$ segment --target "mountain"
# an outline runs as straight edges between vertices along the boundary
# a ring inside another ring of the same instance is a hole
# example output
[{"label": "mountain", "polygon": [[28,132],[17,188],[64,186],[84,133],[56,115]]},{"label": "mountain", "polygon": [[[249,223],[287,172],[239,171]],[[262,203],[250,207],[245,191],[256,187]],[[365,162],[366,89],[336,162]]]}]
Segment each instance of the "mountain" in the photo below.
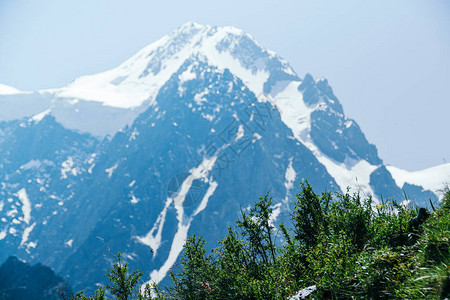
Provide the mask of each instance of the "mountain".
[{"label": "mountain", "polygon": [[49,268],[40,264],[32,266],[19,260],[15,257],[11,256],[0,266],[0,298],[4,300],[52,300],[61,299],[61,293],[68,295],[72,294],[69,284],[60,277],[54,274],[54,272]]},{"label": "mountain", "polygon": [[204,235],[210,249],[235,221],[259,196],[270,192],[275,204],[274,221],[283,220],[293,195],[306,178],[317,191],[346,191],[347,187],[380,200],[408,198],[423,206],[440,198],[439,191],[450,178],[450,163],[415,173],[384,165],[374,145],[369,143],[357,123],[347,117],[327,81],[306,75],[302,80],[283,59],[260,45],[249,35],[233,27],[214,27],[187,23],[139,52],[116,68],[99,74],[80,77],[64,88],[30,92],[14,90],[0,94],[0,171],[2,188],[0,192],[0,259],[15,255],[28,261],[44,263],[66,278],[75,290],[83,289],[91,291],[104,282],[113,257],[108,253],[120,251],[133,269],[142,270],[146,279],[159,282],[165,279],[169,269],[174,267],[188,234]]}]

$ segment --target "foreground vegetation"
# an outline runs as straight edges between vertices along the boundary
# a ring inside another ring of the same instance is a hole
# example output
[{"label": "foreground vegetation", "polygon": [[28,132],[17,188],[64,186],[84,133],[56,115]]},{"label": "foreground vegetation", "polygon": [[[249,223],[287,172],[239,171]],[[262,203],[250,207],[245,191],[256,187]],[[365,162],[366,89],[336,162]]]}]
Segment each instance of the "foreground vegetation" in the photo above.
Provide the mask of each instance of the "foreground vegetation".
[{"label": "foreground vegetation", "polygon": [[[290,225],[279,224],[278,229],[271,223],[272,201],[268,194],[264,196],[247,212],[243,212],[235,227],[228,229],[228,234],[219,242],[219,246],[208,254],[204,247],[205,241],[200,237],[192,236],[187,240],[179,267],[179,272],[171,272],[172,285],[163,291],[157,286],[147,286],[144,293],[139,294],[138,287],[142,274],[138,272],[129,273],[127,264],[120,261],[114,265],[108,275],[111,281],[105,291],[117,299],[217,299],[286,299],[307,287],[315,286],[311,299],[440,299],[450,296],[450,256],[449,252],[450,222],[450,190],[446,191],[440,207],[430,213],[426,210],[402,205],[390,200],[375,207],[371,197],[362,200],[359,194],[316,194],[306,181],[300,193],[294,198]],[[71,298],[76,300],[97,299],[106,299],[104,289],[100,287],[95,296],[87,297],[81,292]]]}]

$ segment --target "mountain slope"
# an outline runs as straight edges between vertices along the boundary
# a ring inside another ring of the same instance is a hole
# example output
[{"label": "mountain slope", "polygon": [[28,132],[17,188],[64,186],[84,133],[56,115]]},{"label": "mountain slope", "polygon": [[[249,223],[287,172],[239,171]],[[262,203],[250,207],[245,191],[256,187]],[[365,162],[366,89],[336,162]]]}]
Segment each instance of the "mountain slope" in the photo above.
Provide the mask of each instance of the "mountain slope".
[{"label": "mountain slope", "polygon": [[420,205],[428,204],[428,199],[438,200],[437,182],[450,181],[450,173],[445,166],[435,179],[421,186],[421,177],[407,176],[399,170],[384,166],[374,145],[369,143],[356,122],[347,117],[327,81],[310,76],[300,79],[284,60],[261,46],[249,35],[234,27],[214,27],[188,23],[144,49],[116,68],[99,74],[84,76],[60,89],[0,95],[0,170],[2,185],[0,204],[0,260],[12,254],[48,265],[67,278],[75,289],[91,290],[103,280],[112,260],[107,251],[121,251],[133,269],[141,269],[147,278],[157,282],[163,280],[176,262],[188,233],[203,235],[211,248],[243,210],[269,190],[274,199],[274,220],[283,220],[283,212],[289,209],[289,200],[301,182],[306,179],[320,191],[344,191],[348,187],[379,199],[395,198],[403,201],[403,190]]}]

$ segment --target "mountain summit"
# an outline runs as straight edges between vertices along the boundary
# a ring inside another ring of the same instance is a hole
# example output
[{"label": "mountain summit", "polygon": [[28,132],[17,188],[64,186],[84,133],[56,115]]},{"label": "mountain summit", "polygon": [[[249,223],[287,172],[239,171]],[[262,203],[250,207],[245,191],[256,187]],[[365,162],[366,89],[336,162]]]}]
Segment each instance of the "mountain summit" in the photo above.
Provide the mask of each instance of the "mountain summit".
[{"label": "mountain summit", "polygon": [[139,107],[147,100],[152,105],[160,89],[164,84],[189,58],[199,58],[220,69],[229,69],[232,73],[237,75],[244,81],[249,83],[249,87],[256,95],[264,91],[269,94],[275,82],[273,76],[283,77],[287,80],[299,79],[286,62],[278,57],[272,52],[266,50],[255,41],[252,37],[241,30],[233,27],[217,27],[205,26],[190,22],[185,24],[170,34],[144,48],[135,55],[116,68],[102,73],[78,78],[71,84],[57,92],[60,97],[75,98],[80,98],[99,102],[112,107],[128,108]]},{"label": "mountain summit", "polygon": [[450,164],[414,173],[384,165],[374,145],[370,144],[355,121],[348,118],[328,82],[308,75],[301,79],[283,59],[260,45],[249,35],[234,27],[216,27],[187,23],[144,49],[116,68],[102,73],[80,77],[64,88],[31,92],[10,91],[0,95],[0,172],[2,188],[0,192],[0,261],[12,254],[32,262],[41,262],[65,277],[75,289],[93,290],[103,279],[110,266],[107,245],[113,252],[120,251],[133,269],[141,269],[150,281],[161,282],[174,265],[189,234],[203,235],[211,249],[243,210],[269,191],[275,202],[273,222],[281,220],[301,182],[306,179],[319,191],[346,191],[347,187],[380,200],[393,199],[403,201],[405,196],[421,205],[437,200],[443,182],[450,181]]},{"label": "mountain summit", "polygon": [[[146,47],[117,67],[108,71],[78,78],[67,86],[59,89],[42,90],[23,98],[20,102],[10,106],[3,105],[6,109],[0,116],[1,121],[40,113],[48,108],[58,122],[67,128],[90,133],[96,136],[114,135],[118,130],[131,123],[147,106],[156,105],[155,100],[161,88],[170,78],[187,60],[195,58],[207,61],[208,65],[223,69],[228,69],[246,83],[249,89],[257,95],[263,92],[270,93],[279,80],[298,80],[297,76],[285,61],[277,56],[274,52],[266,50],[249,35],[234,27],[211,27],[189,22]],[[22,112],[17,112],[17,106],[31,106]]]}]

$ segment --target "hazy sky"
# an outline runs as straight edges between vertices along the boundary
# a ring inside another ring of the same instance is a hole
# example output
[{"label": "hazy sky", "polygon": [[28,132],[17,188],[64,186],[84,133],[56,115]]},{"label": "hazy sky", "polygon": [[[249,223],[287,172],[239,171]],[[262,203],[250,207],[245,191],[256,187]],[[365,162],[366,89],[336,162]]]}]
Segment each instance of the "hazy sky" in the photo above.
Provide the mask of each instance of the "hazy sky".
[{"label": "hazy sky", "polygon": [[81,0],[66,1],[56,0],[0,0],[0,82],[24,90],[60,87],[70,82],[78,76],[100,72],[115,67],[139,50],[187,21],[213,25],[232,25],[243,29],[254,36],[263,46],[274,51],[287,60],[301,78],[308,72],[314,76],[327,78],[344,107],[346,115],[356,120],[370,142],[376,145],[383,162],[410,170],[417,170],[450,161],[450,16],[450,1],[417,0],[337,1],[314,0],[306,1],[248,1],[238,0],[219,1]]}]

